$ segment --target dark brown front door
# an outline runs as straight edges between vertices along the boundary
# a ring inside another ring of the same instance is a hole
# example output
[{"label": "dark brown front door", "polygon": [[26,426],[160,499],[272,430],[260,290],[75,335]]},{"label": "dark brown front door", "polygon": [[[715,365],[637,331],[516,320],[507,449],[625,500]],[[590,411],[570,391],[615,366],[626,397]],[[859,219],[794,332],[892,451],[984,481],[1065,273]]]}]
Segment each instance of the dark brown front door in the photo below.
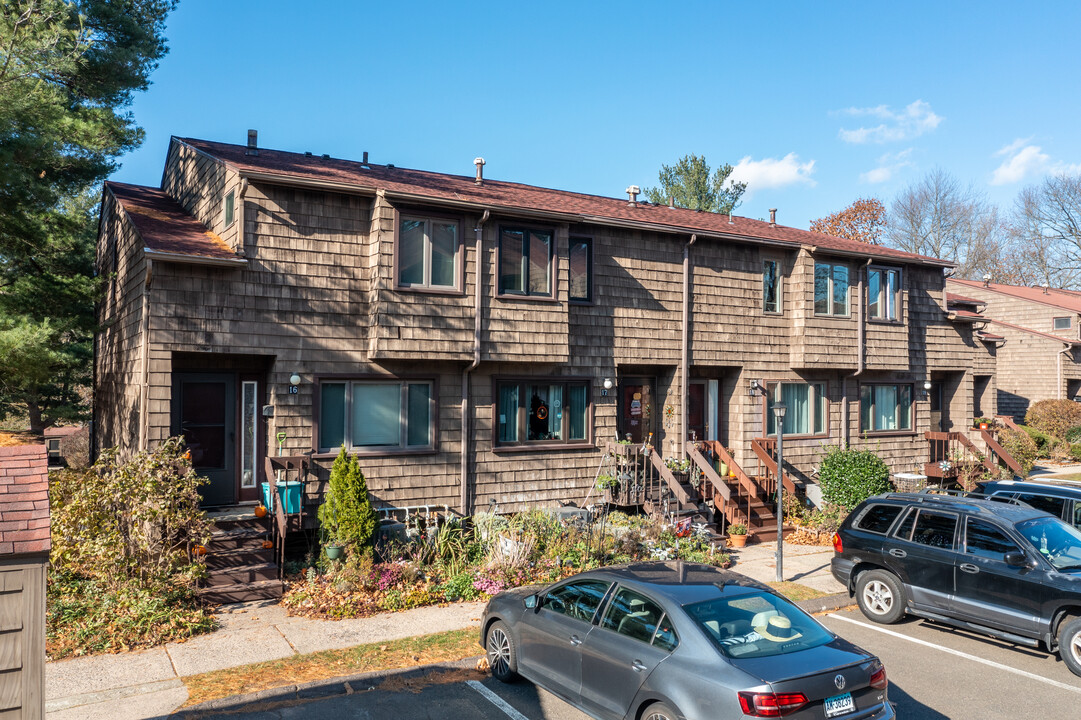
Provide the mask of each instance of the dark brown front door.
[{"label": "dark brown front door", "polygon": [[620,434],[621,439],[629,437],[632,443],[639,444],[645,441],[653,429],[653,419],[655,412],[652,380],[645,378],[625,378],[620,380],[620,401],[621,411]]},{"label": "dark brown front door", "polygon": [[687,440],[702,441],[706,439],[708,430],[706,382],[693,382],[688,385],[687,426]]},{"label": "dark brown front door", "polygon": [[930,427],[931,431],[938,431],[945,432],[949,430],[949,421],[947,407],[945,403],[943,383],[939,381],[933,381],[929,394],[929,399]]},{"label": "dark brown front door", "polygon": [[205,506],[234,504],[237,500],[236,451],[236,376],[230,374],[190,373],[174,375],[172,434],[183,435],[192,457],[192,464],[196,473],[208,479],[209,483],[199,488]]}]

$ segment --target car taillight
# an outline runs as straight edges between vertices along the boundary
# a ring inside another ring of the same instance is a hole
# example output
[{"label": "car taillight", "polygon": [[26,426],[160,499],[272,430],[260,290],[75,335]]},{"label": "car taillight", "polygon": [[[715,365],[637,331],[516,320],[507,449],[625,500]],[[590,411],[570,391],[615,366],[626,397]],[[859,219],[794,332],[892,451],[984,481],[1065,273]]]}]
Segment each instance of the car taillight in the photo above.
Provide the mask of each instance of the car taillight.
[{"label": "car taillight", "polygon": [[842,539],[839,533],[834,533],[832,539],[833,547],[837,553],[843,553],[843,544]]},{"label": "car taillight", "polygon": [[871,670],[870,686],[875,689],[886,689],[888,685],[888,682],[885,669],[881,662],[876,661]]},{"label": "car taillight", "polygon": [[757,717],[781,717],[795,712],[808,703],[808,698],[802,693],[769,693],[739,692],[739,699],[742,711],[746,715]]}]

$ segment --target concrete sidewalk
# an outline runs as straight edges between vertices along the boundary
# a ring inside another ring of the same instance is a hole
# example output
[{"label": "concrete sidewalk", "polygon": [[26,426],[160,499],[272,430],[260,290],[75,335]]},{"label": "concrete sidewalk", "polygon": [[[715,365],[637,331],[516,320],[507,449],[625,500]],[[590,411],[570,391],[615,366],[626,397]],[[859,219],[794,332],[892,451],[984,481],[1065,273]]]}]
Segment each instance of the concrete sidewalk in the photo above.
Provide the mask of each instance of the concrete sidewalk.
[{"label": "concrete sidewalk", "polygon": [[[484,601],[418,609],[355,620],[323,621],[288,616],[277,604],[255,603],[225,606],[219,614],[221,629],[207,635],[145,651],[56,661],[46,665],[46,709],[49,720],[139,720],[166,717],[188,699],[182,677],[301,654],[392,640],[479,625]],[[784,544],[785,578],[831,594],[845,591],[831,576],[828,568],[834,551],[830,548]],[[767,583],[775,580],[775,543],[766,543],[730,551],[736,563],[733,570]],[[832,604],[847,604],[847,597]]]}]

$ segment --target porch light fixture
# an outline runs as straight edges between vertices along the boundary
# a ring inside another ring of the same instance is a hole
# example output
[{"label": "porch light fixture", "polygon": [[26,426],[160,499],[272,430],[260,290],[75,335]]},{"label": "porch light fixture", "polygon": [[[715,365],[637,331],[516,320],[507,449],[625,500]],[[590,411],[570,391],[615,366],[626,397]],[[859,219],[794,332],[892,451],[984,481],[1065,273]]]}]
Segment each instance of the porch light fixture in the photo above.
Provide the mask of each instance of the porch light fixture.
[{"label": "porch light fixture", "polygon": [[773,404],[772,409],[776,420],[777,440],[777,475],[776,479],[777,487],[777,513],[776,582],[783,582],[783,438],[783,423],[787,409],[786,404],[780,401]]},{"label": "porch light fixture", "polygon": [[298,373],[294,372],[289,378],[290,385],[299,385],[302,379]]},{"label": "porch light fixture", "polygon": [[765,395],[766,391],[760,380],[752,379],[750,381],[749,392],[749,396],[753,397]]},{"label": "porch light fixture", "polygon": [[614,381],[610,378],[605,377],[603,381],[603,386],[605,390],[611,390],[614,386]]},{"label": "porch light fixture", "polygon": [[923,384],[923,399],[926,400],[930,397],[930,391],[933,386],[931,380],[926,380]]}]

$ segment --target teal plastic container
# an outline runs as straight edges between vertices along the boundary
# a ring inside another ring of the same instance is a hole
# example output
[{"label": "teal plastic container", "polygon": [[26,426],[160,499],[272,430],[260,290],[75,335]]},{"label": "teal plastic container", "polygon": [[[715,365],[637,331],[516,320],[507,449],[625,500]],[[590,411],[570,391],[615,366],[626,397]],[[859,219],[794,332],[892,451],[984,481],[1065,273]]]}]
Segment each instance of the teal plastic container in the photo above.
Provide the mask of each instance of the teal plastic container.
[{"label": "teal plastic container", "polygon": [[[302,488],[304,484],[300,481],[289,481],[276,483],[277,494],[285,514],[296,514],[301,512]],[[261,486],[263,505],[273,512],[274,506],[272,501],[269,483],[264,481]]]}]

